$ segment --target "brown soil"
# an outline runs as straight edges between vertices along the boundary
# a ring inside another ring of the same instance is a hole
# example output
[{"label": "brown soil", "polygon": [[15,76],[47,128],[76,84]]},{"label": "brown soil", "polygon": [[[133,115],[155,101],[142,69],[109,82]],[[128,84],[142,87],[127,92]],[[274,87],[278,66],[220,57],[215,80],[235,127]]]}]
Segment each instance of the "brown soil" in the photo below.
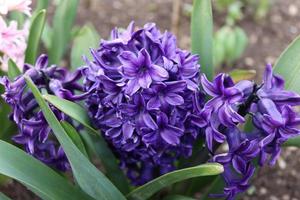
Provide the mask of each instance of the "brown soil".
[{"label": "brown soil", "polygon": [[[258,78],[261,78],[262,72],[266,63],[274,63],[280,54],[287,46],[300,32],[300,1],[290,0],[273,0],[273,4],[267,18],[256,23],[251,15],[246,11],[244,19],[239,23],[246,31],[250,39],[250,43],[243,57],[232,67],[226,66],[224,70],[227,71],[233,68],[245,68],[257,70]],[[92,22],[100,34],[102,38],[107,38],[111,29],[116,26],[123,27],[127,25],[131,20],[135,20],[136,24],[140,26],[150,21],[154,22],[163,30],[171,30],[172,0],[100,0],[86,0],[81,2],[78,15],[77,24],[82,25],[87,22]],[[300,166],[300,150],[293,148],[285,148],[275,167],[266,167],[259,171],[253,182],[253,186],[242,199],[245,200],[300,200],[300,175],[297,170]],[[178,36],[179,46],[183,48],[189,48],[190,44],[190,25],[188,16],[182,15],[180,19],[178,30],[179,30]],[[23,187],[14,182],[4,187],[0,187],[0,191],[15,199],[35,199],[31,192],[24,191]],[[215,15],[216,27],[220,26],[223,21],[223,17]],[[190,3],[192,0],[182,0],[186,3]]]}]

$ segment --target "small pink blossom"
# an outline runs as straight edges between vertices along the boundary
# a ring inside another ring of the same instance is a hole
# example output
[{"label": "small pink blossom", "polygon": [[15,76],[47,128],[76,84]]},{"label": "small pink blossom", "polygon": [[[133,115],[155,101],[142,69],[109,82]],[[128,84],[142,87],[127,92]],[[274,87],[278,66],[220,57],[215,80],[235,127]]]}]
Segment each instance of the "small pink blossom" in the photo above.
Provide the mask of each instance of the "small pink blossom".
[{"label": "small pink blossom", "polygon": [[24,62],[24,56],[27,44],[26,45],[26,40],[28,32],[28,29],[26,28],[19,30],[18,31],[17,22],[15,21],[11,21],[8,26],[2,17],[0,17],[0,55],[1,53],[0,62],[0,66],[2,70],[6,71],[7,69],[8,60],[11,59],[21,68],[23,66]]},{"label": "small pink blossom", "polygon": [[9,11],[17,11],[22,12],[29,16],[31,15],[31,10],[30,6],[32,2],[31,0],[0,0],[0,14],[5,15],[7,15]]}]

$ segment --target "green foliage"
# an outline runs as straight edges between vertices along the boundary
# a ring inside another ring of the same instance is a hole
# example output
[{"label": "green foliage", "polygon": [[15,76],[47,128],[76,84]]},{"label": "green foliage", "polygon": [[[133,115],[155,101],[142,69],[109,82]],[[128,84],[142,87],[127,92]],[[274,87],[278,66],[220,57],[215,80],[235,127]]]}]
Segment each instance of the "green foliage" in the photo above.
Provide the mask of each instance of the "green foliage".
[{"label": "green foliage", "polygon": [[34,95],[44,115],[44,116],[56,137],[62,146],[64,150],[71,165],[72,170],[78,184],[85,192],[96,199],[126,199],[117,188],[96,168],[80,151],[74,144],[51,110],[49,106],[43,98],[38,89],[29,77],[25,75],[26,82],[28,86]]},{"label": "green foliage", "polygon": [[[300,47],[300,36],[298,36],[285,50],[280,56],[277,61],[274,67],[274,72],[277,73],[282,76],[285,80],[285,85],[286,89],[296,92],[300,95],[300,81],[299,77],[300,71],[300,59],[299,55]],[[300,137],[298,136],[299,137],[289,139],[285,144],[287,146],[295,146],[300,147]]]},{"label": "green foliage", "polygon": [[53,28],[51,36],[51,41],[49,49],[49,55],[50,63],[58,64],[61,60],[67,48],[70,39],[72,27],[75,20],[76,14],[77,12],[78,0],[62,0],[64,1],[59,1],[59,3],[56,8],[56,11],[53,18]]},{"label": "green foliage", "polygon": [[33,65],[37,57],[38,51],[39,43],[43,30],[46,18],[46,11],[44,10],[40,10],[33,19],[31,23],[30,30],[29,38],[28,39],[27,48],[25,54],[25,62]]},{"label": "green foliage", "polygon": [[81,152],[83,154],[87,157],[88,157],[88,155],[83,142],[80,136],[80,135],[72,125],[65,121],[62,121],[61,124],[64,129],[70,138],[77,147]]},{"label": "green foliage", "polygon": [[213,61],[213,20],[212,15],[211,0],[193,0],[193,8],[191,20],[191,31],[192,49],[192,53],[200,55],[201,72],[205,73],[208,79],[212,79],[214,74]]},{"label": "green foliage", "polygon": [[63,200],[68,199],[87,200],[91,198],[80,190],[72,185],[64,178],[53,170],[31,156],[14,146],[7,143],[3,141],[0,141],[0,152],[3,152],[0,157],[0,173],[10,177],[17,180],[23,184],[29,187],[33,192],[47,200]]},{"label": "green foliage", "polygon": [[138,200],[142,200],[147,199],[157,192],[163,188],[180,181],[196,177],[207,176],[217,175],[223,172],[223,166],[217,163],[206,163],[208,164],[204,164],[197,166],[183,169],[174,171],[161,176],[149,182],[144,185],[137,188],[127,195],[128,199]]},{"label": "green foliage", "polygon": [[90,48],[94,48],[98,46],[100,39],[100,38],[97,32],[94,27],[90,24],[91,25],[86,25],[80,29],[74,38],[73,45],[71,53],[71,63],[72,69],[76,69],[86,63],[83,62],[82,56],[85,56],[90,59],[91,58],[90,49]]},{"label": "green foliage", "polygon": [[51,95],[44,95],[43,97],[50,103],[66,114],[72,118],[76,120],[87,128],[93,134],[85,137],[90,141],[90,146],[93,150],[100,158],[106,170],[106,174],[115,185],[118,188],[124,193],[127,193],[129,190],[128,182],[122,171],[120,169],[117,161],[114,155],[102,137],[99,131],[96,130],[91,126],[89,118],[86,110],[79,105],[67,100],[62,99],[58,97]]},{"label": "green foliage", "polygon": [[3,200],[12,200],[10,198],[5,195],[1,192],[0,193],[0,199]]},{"label": "green foliage", "polygon": [[15,80],[13,79],[21,74],[21,72],[20,70],[14,61],[10,59],[9,58],[8,65],[8,76],[10,80]]}]

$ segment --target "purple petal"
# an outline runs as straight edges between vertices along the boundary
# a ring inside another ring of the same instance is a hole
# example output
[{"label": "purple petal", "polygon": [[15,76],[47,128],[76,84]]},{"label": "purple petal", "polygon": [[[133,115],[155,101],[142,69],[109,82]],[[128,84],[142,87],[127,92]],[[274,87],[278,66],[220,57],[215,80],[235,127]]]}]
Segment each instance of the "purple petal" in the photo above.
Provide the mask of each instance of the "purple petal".
[{"label": "purple petal", "polygon": [[148,101],[147,105],[147,109],[150,110],[157,109],[161,106],[159,98],[156,96],[154,97],[153,97]]},{"label": "purple petal", "polygon": [[185,102],[184,101],[183,97],[175,93],[168,93],[165,97],[165,101],[171,105],[178,106],[176,105],[181,105]]},{"label": "purple petal", "polygon": [[167,71],[164,68],[154,64],[152,64],[151,67],[150,74],[153,80],[158,81],[162,81],[168,79],[169,75]]},{"label": "purple petal", "polygon": [[142,114],[142,117],[143,121],[147,126],[153,130],[157,130],[158,128],[157,124],[156,123],[149,113],[146,112]]}]

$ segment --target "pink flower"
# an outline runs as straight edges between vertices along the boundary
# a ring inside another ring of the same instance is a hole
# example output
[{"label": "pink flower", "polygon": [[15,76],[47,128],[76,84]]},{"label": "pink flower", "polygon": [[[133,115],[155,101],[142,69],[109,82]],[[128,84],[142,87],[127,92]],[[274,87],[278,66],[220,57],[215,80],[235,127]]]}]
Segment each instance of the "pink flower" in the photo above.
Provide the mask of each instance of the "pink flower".
[{"label": "pink flower", "polygon": [[24,62],[24,56],[27,44],[26,45],[26,40],[28,32],[28,30],[26,26],[23,30],[18,30],[17,23],[16,21],[11,21],[8,26],[1,16],[0,17],[0,56],[1,54],[0,61],[0,66],[2,70],[6,71],[7,69],[7,64],[9,59],[12,59],[20,68],[23,66]]},{"label": "pink flower", "polygon": [[31,10],[30,6],[32,2],[31,0],[0,0],[0,14],[5,15],[7,15],[9,11],[17,11],[22,12],[29,16],[31,15]]}]

